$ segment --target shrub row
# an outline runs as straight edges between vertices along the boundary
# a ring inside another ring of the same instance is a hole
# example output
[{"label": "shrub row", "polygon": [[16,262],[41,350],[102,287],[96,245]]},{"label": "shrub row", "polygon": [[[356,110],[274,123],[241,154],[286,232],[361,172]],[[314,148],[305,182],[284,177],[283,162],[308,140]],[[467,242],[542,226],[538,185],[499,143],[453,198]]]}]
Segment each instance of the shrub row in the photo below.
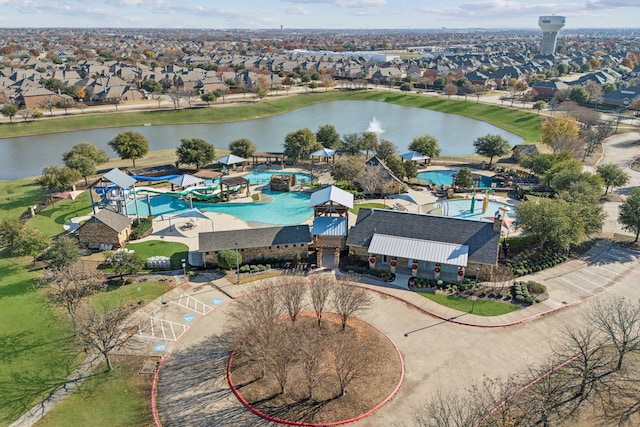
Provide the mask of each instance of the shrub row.
[{"label": "shrub row", "polygon": [[410,279],[410,283],[413,283],[414,286],[418,288],[435,288],[443,290],[449,290],[455,292],[462,292],[473,288],[475,284],[474,280],[469,279],[465,279],[460,282],[452,282],[430,278],[418,277]]},{"label": "shrub row", "polygon": [[567,259],[565,255],[557,254],[558,253],[545,252],[544,254],[538,255],[533,255],[526,253],[521,254],[516,261],[511,260],[507,260],[506,263],[507,268],[516,276],[521,276],[534,273],[554,266],[563,262]]},{"label": "shrub row", "polygon": [[240,266],[240,273],[256,272],[263,271],[271,269],[272,266],[269,264],[245,264]]},{"label": "shrub row", "polygon": [[531,296],[527,287],[526,283],[520,281],[513,284],[512,291],[513,297],[515,301],[524,304],[529,305],[533,304],[534,300]]},{"label": "shrub row", "polygon": [[392,273],[388,270],[384,269],[371,269],[367,266],[355,265],[348,265],[345,269],[348,273],[365,274],[384,279],[390,277]]}]

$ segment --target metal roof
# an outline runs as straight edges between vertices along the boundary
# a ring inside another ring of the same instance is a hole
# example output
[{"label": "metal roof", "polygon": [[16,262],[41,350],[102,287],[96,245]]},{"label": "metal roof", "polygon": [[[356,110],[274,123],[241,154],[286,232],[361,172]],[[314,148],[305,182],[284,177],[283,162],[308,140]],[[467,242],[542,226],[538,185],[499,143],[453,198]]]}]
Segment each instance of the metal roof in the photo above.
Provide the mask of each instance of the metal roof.
[{"label": "metal roof", "polygon": [[188,187],[194,185],[200,185],[205,183],[205,179],[188,174],[184,174],[175,178],[169,179],[169,183],[183,187]]},{"label": "metal roof", "polygon": [[136,180],[119,169],[115,168],[110,171],[104,174],[104,178],[105,178],[119,187],[125,189],[132,187],[136,182]]},{"label": "metal roof", "polygon": [[333,217],[323,216],[322,217],[318,217],[314,218],[312,234],[314,236],[347,236],[347,218],[343,217]]},{"label": "metal roof", "polygon": [[468,262],[469,247],[465,245],[456,244],[402,237],[392,236],[374,233],[369,248],[370,253],[432,262],[466,267]]},{"label": "metal roof", "polygon": [[321,189],[311,194],[309,205],[311,207],[319,206],[331,201],[348,208],[353,208],[353,194],[332,185]]},{"label": "metal roof", "polygon": [[[311,242],[310,226],[306,225],[293,225],[291,226],[257,228],[221,231],[207,232],[199,233],[199,251],[203,252],[212,251],[218,251],[228,249],[235,249],[237,244],[238,249],[255,248],[263,248],[271,246],[293,244],[307,244]],[[264,256],[268,256],[267,252]]]}]

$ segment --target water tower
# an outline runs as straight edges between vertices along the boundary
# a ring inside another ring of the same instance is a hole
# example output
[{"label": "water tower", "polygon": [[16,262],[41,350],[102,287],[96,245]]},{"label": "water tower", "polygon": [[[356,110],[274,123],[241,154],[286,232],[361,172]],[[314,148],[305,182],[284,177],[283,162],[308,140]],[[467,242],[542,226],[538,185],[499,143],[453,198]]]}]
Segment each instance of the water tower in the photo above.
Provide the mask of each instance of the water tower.
[{"label": "water tower", "polygon": [[539,16],[539,26],[543,32],[541,50],[543,54],[551,55],[555,53],[557,35],[559,30],[565,25],[565,17],[552,15],[553,16]]}]

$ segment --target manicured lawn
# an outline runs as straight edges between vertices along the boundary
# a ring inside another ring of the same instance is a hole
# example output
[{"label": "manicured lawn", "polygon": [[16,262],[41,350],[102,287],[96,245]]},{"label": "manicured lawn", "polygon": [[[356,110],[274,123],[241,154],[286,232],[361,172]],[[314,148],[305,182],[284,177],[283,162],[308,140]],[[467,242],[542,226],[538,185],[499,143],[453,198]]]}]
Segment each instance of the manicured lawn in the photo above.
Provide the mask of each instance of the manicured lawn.
[{"label": "manicured lawn", "polygon": [[93,296],[92,300],[96,305],[101,306],[114,307],[128,303],[137,304],[144,304],[155,299],[170,290],[172,288],[166,283],[151,281],[147,282],[140,282],[116,287],[112,288],[105,292],[102,292]]},{"label": "manicured lawn", "polygon": [[177,269],[181,268],[181,259],[188,259],[188,246],[184,244],[176,242],[168,242],[157,240],[151,240],[137,243],[131,243],[127,245],[127,249],[134,250],[139,257],[145,260],[153,256],[168,256],[171,260],[172,269]]},{"label": "manicured lawn", "polygon": [[386,206],[385,204],[377,203],[362,203],[360,204],[354,204],[354,207],[351,209],[349,209],[350,212],[357,215],[359,211],[361,208],[372,209],[376,208],[379,209],[390,209],[390,206]]},{"label": "manicured lawn", "polygon": [[276,99],[267,99],[260,102],[232,107],[216,108],[205,108],[178,110],[90,114],[55,118],[39,121],[14,123],[0,127],[0,138],[97,128],[124,126],[138,126],[146,124],[175,124],[231,122],[275,115],[317,103],[338,100],[366,100],[388,102],[412,107],[423,108],[470,117],[488,122],[522,137],[527,142],[539,141],[541,117],[534,113],[492,105],[476,103],[471,98],[466,101],[450,100],[437,96],[415,95],[381,91],[337,91],[311,93]]},{"label": "manicured lawn", "polygon": [[472,314],[483,316],[496,316],[509,313],[519,309],[520,307],[516,305],[504,302],[479,299],[474,302],[470,299],[435,293],[423,292],[417,291],[418,294],[437,303],[456,310],[469,313],[473,310]]},{"label": "manicured lawn", "polygon": [[31,270],[31,258],[10,257],[5,248],[0,253],[0,425],[8,425],[45,396],[54,388],[62,383],[65,377],[70,373],[80,360],[79,351],[71,330],[47,302],[43,291],[37,287],[37,272]]},{"label": "manicured lawn", "polygon": [[36,216],[30,219],[27,223],[29,227],[38,229],[50,236],[58,235],[64,231],[63,224],[68,221],[73,217],[87,215],[92,213],[90,196],[87,190],[73,201],[64,199],[65,200],[54,199],[55,203],[36,214]]},{"label": "manicured lawn", "polygon": [[0,180],[0,220],[7,219],[15,219],[24,213],[28,211],[29,207],[40,202],[45,193],[35,182],[33,178],[25,178],[14,180]]},{"label": "manicured lawn", "polygon": [[35,426],[40,427],[56,427],[79,426],[107,427],[118,426],[148,426],[153,425],[150,406],[150,390],[151,376],[137,374],[143,361],[139,359],[132,359],[124,360],[115,356],[114,361],[114,369],[110,372],[105,372],[100,366],[93,377],[83,382],[79,389],[62,401]]}]

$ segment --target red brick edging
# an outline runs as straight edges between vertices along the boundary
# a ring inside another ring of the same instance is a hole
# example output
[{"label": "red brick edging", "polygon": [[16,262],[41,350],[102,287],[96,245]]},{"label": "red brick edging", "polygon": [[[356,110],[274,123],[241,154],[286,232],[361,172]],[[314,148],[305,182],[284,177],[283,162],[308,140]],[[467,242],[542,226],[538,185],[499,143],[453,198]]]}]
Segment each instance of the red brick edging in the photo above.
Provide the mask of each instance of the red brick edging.
[{"label": "red brick edging", "polygon": [[342,425],[360,420],[374,413],[378,410],[395,396],[403,383],[405,374],[404,362],[400,350],[394,341],[389,338],[384,332],[374,325],[359,318],[358,320],[377,330],[381,334],[392,344],[398,355],[401,369],[401,374],[399,382],[391,393],[383,400],[367,412],[352,418],[329,423],[324,423],[320,424],[297,421],[285,420],[270,416],[261,412],[255,408],[248,402],[244,398],[236,388],[231,378],[231,366],[235,352],[235,348],[230,356],[227,365],[227,380],[233,393],[243,405],[253,413],[258,416],[269,421],[287,425],[310,427],[326,427]]}]

